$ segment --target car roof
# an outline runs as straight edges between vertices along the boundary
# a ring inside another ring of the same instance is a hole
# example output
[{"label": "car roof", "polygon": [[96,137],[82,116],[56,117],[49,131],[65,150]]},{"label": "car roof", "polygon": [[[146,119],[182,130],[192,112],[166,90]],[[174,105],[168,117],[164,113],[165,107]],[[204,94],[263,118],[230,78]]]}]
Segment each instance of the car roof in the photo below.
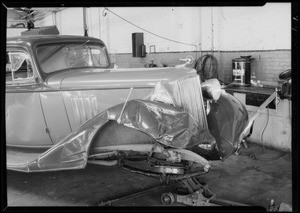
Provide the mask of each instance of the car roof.
[{"label": "car roof", "polygon": [[36,43],[53,42],[72,41],[79,41],[83,42],[88,40],[102,43],[103,44],[104,44],[101,40],[96,38],[83,36],[65,35],[27,35],[25,36],[21,36],[11,37],[7,38],[7,44],[15,44],[28,46],[33,45]]}]

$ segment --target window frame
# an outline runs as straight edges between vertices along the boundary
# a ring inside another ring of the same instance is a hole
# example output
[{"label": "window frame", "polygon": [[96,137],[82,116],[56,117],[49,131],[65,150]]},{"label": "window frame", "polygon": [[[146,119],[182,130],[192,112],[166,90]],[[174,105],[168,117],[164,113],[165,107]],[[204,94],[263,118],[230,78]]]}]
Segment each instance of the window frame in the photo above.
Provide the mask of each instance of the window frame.
[{"label": "window frame", "polygon": [[[6,85],[9,86],[20,86],[24,85],[24,86],[37,84],[36,79],[34,72],[35,74],[35,69],[33,59],[31,55],[25,48],[7,47],[6,49],[6,53],[9,52],[20,52],[25,54],[29,57],[26,59],[25,60],[29,60],[32,71],[32,76],[29,78],[22,78],[18,80],[14,78],[14,75],[12,70],[10,71],[11,73],[11,81],[7,81],[7,78],[6,81]],[[27,61],[25,62],[28,63]]]},{"label": "window frame", "polygon": [[[103,43],[91,40],[91,41],[87,43],[87,41],[83,40],[81,41],[75,40],[77,41],[71,41],[51,42],[47,42],[39,43],[34,46],[34,52],[39,70],[40,70],[41,74],[45,75],[46,77],[53,74],[72,69],[104,69],[111,68],[111,66],[110,59],[108,54],[107,47]],[[102,49],[103,49],[103,53],[105,53],[106,61],[106,66],[96,66],[76,67],[71,67],[58,70],[50,72],[45,72],[42,68],[40,64],[40,60],[38,56],[38,48],[41,46],[54,45],[73,44],[85,44],[86,42],[88,46],[89,45],[93,45],[98,46]]]}]

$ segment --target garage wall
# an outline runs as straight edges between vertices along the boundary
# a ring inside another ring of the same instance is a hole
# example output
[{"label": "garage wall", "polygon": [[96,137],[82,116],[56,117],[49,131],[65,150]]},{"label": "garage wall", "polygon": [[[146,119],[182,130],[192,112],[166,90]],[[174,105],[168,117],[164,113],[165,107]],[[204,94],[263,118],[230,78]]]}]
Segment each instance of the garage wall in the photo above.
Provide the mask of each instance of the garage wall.
[{"label": "garage wall", "polygon": [[[276,50],[274,51],[242,51],[244,52],[236,51],[217,51],[212,54],[217,58],[218,64],[218,74],[220,78],[223,82],[228,83],[232,82],[232,59],[238,58],[242,55],[251,55],[254,59],[251,64],[251,69],[255,74],[257,79],[261,81],[261,83],[271,86],[279,86],[282,82],[278,77],[281,72],[287,69],[291,68],[291,50]],[[188,56],[192,56],[194,58],[198,58],[202,55],[211,54],[211,51],[204,51],[200,53],[192,52],[185,52],[159,53],[152,53],[148,54],[146,58],[133,58],[131,54],[116,54],[116,61],[117,65],[121,68],[130,67],[142,67],[146,64],[150,63],[152,58],[154,61],[154,63],[161,67],[165,65],[172,66],[182,63],[179,59],[182,59]]]},{"label": "garage wall", "polygon": [[21,32],[23,32],[27,30],[27,28],[19,28],[15,27],[17,28],[7,28],[7,37],[9,37],[20,36],[21,34]]},{"label": "garage wall", "polygon": [[[112,12],[105,12],[107,15],[103,15],[104,7],[95,7],[87,8],[87,20],[90,36],[101,38],[113,52],[120,53],[131,53],[131,34],[135,32],[143,32],[143,31],[132,24],[139,26],[157,35],[191,45],[187,45],[175,43],[144,32],[144,39],[147,49],[151,45],[155,45],[158,52],[186,51],[192,51],[196,50],[195,44],[199,50],[211,50],[211,49],[223,51],[242,50],[260,50],[291,49],[291,3],[268,3],[261,7],[125,7],[109,7]],[[60,12],[56,13],[55,22],[51,15],[36,23],[36,26],[43,26],[56,24],[62,34],[68,34],[83,35],[83,10],[81,6],[77,8],[67,8]],[[131,24],[123,20],[120,17],[132,22]],[[119,17],[113,14],[114,13],[120,16]]]},{"label": "garage wall", "polygon": [[[22,32],[27,30],[27,24],[25,20],[22,20],[20,19],[18,14],[16,13],[7,13],[7,23],[6,21],[7,32],[6,30],[7,37],[20,36]],[[13,26],[17,24],[24,24],[24,26],[20,25],[15,27]],[[3,21],[2,24],[4,24]]]},{"label": "garage wall", "polygon": [[[188,54],[197,57],[206,53],[211,53],[215,55],[219,64],[219,72],[222,80],[228,83],[231,81],[231,60],[242,55],[251,55],[256,59],[252,64],[252,68],[259,80],[276,83],[280,72],[291,67],[291,3],[268,3],[261,7],[125,7],[108,7],[113,13],[105,11],[103,7],[95,7],[87,8],[87,22],[89,35],[103,40],[114,57],[119,67],[142,67],[152,59],[158,64],[162,65],[165,60],[169,66],[180,63],[179,58],[185,58]],[[83,7],[67,8],[55,14],[55,19],[51,15],[36,23],[36,27],[56,24],[61,34],[70,35],[83,35]],[[131,35],[135,32],[143,32],[147,54],[146,58],[132,58],[132,50]],[[162,37],[185,43],[181,44],[157,37],[138,28],[134,24]],[[150,53],[150,45],[155,45],[156,53]],[[122,20],[125,19],[131,23]]]},{"label": "garage wall", "polygon": [[291,49],[291,3],[268,3],[262,7],[250,7],[236,8],[232,7],[224,8],[218,8],[218,26],[221,33],[219,36],[219,50],[264,50],[287,49]]}]

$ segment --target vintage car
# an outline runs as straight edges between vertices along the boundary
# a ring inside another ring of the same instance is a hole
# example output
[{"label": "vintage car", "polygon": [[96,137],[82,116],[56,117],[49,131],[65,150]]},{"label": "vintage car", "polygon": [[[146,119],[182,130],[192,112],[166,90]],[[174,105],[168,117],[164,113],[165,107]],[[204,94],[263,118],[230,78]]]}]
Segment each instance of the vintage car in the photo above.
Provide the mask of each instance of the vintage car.
[{"label": "vintage car", "polygon": [[[101,40],[91,37],[52,35],[37,35],[7,38],[6,71],[6,127],[7,169],[28,172],[52,171],[85,168],[88,162],[106,166],[118,165],[124,169],[149,176],[179,180],[205,173],[210,169],[210,160],[222,160],[237,150],[246,134],[249,126],[247,111],[240,101],[222,89],[218,80],[214,79],[201,82],[196,70],[188,66],[116,69],[110,61],[106,46]],[[135,161],[144,161],[147,168],[135,167]]]}]

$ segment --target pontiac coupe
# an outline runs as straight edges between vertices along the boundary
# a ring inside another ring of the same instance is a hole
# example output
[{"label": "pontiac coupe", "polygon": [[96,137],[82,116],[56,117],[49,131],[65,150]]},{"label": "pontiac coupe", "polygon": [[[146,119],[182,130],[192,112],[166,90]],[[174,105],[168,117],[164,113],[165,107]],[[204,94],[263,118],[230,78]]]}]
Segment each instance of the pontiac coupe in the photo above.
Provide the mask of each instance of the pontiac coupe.
[{"label": "pontiac coupe", "polygon": [[[165,177],[178,180],[205,173],[210,169],[210,160],[223,160],[238,149],[242,140],[247,135],[248,117],[246,109],[240,101],[222,89],[217,79],[212,79],[201,82],[196,70],[188,66],[145,68],[115,68],[111,62],[105,45],[101,40],[90,37],[53,35],[37,35],[7,38],[6,63],[6,127],[7,169],[28,172],[51,171],[86,168],[87,162],[107,166],[119,165],[120,167],[137,173],[155,177]],[[136,161],[145,161],[148,168],[138,168],[129,164]]]}]

